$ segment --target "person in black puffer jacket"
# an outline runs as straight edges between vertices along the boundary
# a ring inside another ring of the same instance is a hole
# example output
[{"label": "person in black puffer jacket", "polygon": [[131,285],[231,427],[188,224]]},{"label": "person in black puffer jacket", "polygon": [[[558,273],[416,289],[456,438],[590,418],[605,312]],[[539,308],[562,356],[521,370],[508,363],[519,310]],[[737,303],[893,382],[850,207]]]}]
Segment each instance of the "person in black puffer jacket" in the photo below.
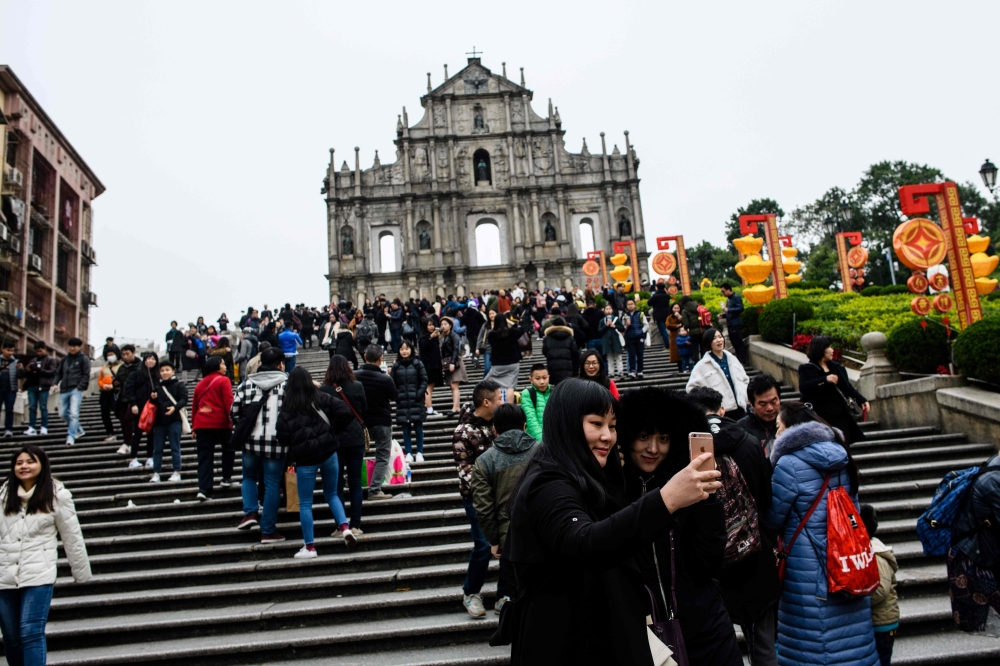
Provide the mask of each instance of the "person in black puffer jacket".
[{"label": "person in black puffer jacket", "polygon": [[543,352],[550,377],[550,384],[556,385],[563,380],[575,376],[578,368],[580,355],[578,346],[574,338],[574,330],[566,326],[565,320],[561,317],[555,317],[551,325],[546,331],[543,343]]},{"label": "person in black puffer jacket", "polygon": [[358,363],[354,348],[355,336],[355,330],[348,325],[341,325],[335,334],[334,353],[344,357],[350,362],[355,370],[358,368]]},{"label": "person in black puffer jacket", "polygon": [[424,402],[428,381],[427,372],[422,362],[415,357],[412,344],[404,339],[400,346],[398,358],[388,373],[397,387],[396,414],[396,421],[403,433],[403,447],[407,462],[412,462],[414,458],[411,452],[411,429],[415,432],[416,442],[416,462],[425,462],[422,453],[424,440],[423,423],[427,415]]},{"label": "person in black puffer jacket", "polygon": [[428,381],[425,399],[426,412],[429,416],[435,414],[432,404],[434,387],[443,385],[443,366],[440,347],[440,334],[433,319],[428,318],[423,325],[423,330],[418,340],[419,356],[424,366],[428,376]]},{"label": "person in black puffer jacket", "polygon": [[347,546],[354,547],[358,541],[348,525],[343,503],[336,493],[340,471],[335,433],[342,432],[355,417],[344,403],[318,391],[308,370],[300,367],[292,370],[285,385],[282,406],[276,422],[277,439],[288,451],[288,463],[295,466],[299,505],[299,513],[304,545],[294,557],[298,559],[316,558],[317,554],[314,544],[314,527],[312,507],[317,474],[321,472],[323,479],[323,495],[336,520]]},{"label": "person in black puffer jacket", "polygon": [[335,354],[330,360],[320,391],[347,404],[353,418],[338,435],[338,456],[342,472],[337,479],[338,495],[343,503],[345,496],[345,486],[342,475],[346,473],[351,492],[351,507],[350,526],[356,535],[361,533],[362,504],[363,496],[361,477],[361,467],[364,463],[365,447],[365,438],[363,421],[367,413],[367,403],[364,388],[356,378],[346,358]]}]

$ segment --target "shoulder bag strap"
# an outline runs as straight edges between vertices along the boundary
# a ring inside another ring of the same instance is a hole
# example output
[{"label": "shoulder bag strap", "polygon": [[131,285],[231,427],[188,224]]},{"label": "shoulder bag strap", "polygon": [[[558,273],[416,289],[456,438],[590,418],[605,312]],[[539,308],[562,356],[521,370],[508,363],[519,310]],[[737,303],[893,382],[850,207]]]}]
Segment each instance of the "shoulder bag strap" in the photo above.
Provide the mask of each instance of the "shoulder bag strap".
[{"label": "shoulder bag strap", "polygon": [[358,421],[363,425],[365,424],[363,420],[355,409],[345,393],[344,394],[342,387],[335,383],[333,385],[335,389],[338,394],[347,405],[350,409]]},{"label": "shoulder bag strap", "polygon": [[328,418],[322,410],[318,406],[314,404],[313,408],[320,417],[328,426],[330,426],[330,422]]},{"label": "shoulder bag strap", "polygon": [[821,488],[809,509],[804,516],[786,547],[780,549],[779,553],[785,558],[789,554],[798,536],[818,506],[824,495],[828,487],[830,479],[830,473],[827,473]]},{"label": "shoulder bag strap", "polygon": [[163,391],[167,395],[169,399],[175,407],[178,404],[168,388],[165,386],[161,385],[161,387]]}]

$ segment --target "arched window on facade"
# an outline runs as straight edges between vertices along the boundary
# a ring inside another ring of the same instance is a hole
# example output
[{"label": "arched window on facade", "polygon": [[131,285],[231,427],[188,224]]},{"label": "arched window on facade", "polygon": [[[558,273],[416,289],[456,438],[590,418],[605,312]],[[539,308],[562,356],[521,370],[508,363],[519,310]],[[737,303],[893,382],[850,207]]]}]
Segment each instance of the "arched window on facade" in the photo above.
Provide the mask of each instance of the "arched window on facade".
[{"label": "arched window on facade", "polygon": [[380,266],[380,272],[385,273],[396,272],[396,247],[394,235],[390,232],[384,230],[379,236]]},{"label": "arched window on facade", "polygon": [[591,218],[583,218],[579,224],[581,257],[586,258],[589,252],[593,252],[595,248],[594,226]]},{"label": "arched window on facade", "polygon": [[499,226],[494,220],[488,218],[478,222],[475,230],[476,242],[477,266],[501,265],[500,239]]},{"label": "arched window on facade", "polygon": [[477,185],[482,184],[492,184],[492,176],[490,154],[484,149],[478,149],[473,156],[473,169]]}]

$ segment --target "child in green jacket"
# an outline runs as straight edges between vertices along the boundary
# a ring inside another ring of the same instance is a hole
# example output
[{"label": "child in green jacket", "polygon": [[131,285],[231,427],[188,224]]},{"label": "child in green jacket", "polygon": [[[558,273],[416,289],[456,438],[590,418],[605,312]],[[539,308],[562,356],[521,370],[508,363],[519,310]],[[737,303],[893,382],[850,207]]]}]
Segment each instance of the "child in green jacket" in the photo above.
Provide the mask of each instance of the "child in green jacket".
[{"label": "child in green jacket", "polygon": [[527,423],[526,432],[539,442],[542,438],[543,414],[548,399],[551,394],[551,388],[549,384],[549,374],[545,364],[537,363],[532,366],[530,377],[532,386],[521,393],[521,406],[525,413]]}]

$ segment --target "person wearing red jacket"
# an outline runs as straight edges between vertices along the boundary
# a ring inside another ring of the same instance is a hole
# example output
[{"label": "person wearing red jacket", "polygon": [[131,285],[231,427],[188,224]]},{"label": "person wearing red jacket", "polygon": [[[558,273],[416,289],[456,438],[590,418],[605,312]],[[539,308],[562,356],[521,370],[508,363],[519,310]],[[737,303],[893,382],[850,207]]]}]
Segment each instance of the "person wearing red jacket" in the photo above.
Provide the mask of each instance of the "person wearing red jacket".
[{"label": "person wearing red jacket", "polygon": [[222,477],[221,486],[225,488],[231,485],[235,454],[230,442],[233,427],[230,414],[234,398],[231,383],[226,373],[227,369],[221,356],[211,356],[205,361],[204,376],[195,388],[192,405],[193,420],[192,427],[197,444],[199,489],[196,498],[201,501],[210,500],[213,492],[215,444],[220,444],[222,448]]}]

